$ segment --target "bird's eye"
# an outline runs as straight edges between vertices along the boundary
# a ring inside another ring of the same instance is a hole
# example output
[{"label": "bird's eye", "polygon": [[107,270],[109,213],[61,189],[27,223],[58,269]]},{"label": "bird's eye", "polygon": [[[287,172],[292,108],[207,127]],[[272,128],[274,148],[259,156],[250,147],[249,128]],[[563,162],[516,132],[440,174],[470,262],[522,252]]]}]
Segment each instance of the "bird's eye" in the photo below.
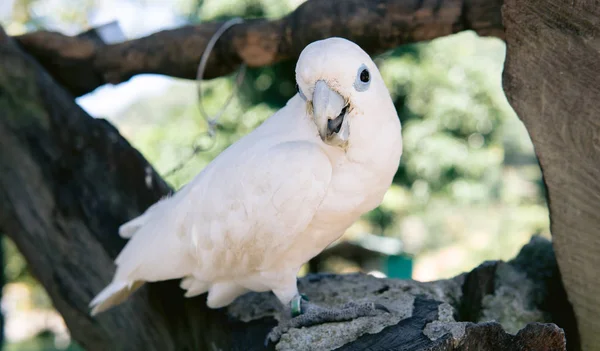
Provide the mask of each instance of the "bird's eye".
[{"label": "bird's eye", "polygon": [[367,69],[363,69],[360,74],[360,80],[364,83],[368,83],[370,79],[370,75],[368,70]]},{"label": "bird's eye", "polygon": [[361,65],[357,73],[356,82],[355,80],[354,86],[357,91],[361,92],[365,91],[369,88],[370,82],[370,73],[365,64]]}]

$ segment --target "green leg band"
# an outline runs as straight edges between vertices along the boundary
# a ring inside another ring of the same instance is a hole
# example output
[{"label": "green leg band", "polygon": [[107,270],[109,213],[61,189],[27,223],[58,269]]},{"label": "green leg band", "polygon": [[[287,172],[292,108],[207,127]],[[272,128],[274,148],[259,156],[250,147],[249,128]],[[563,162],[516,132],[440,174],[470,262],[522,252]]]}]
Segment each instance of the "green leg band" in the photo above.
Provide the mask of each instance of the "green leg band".
[{"label": "green leg band", "polygon": [[292,317],[296,317],[302,314],[302,300],[308,301],[309,300],[305,295],[301,294],[299,294],[292,299],[290,303],[291,307],[291,313]]}]

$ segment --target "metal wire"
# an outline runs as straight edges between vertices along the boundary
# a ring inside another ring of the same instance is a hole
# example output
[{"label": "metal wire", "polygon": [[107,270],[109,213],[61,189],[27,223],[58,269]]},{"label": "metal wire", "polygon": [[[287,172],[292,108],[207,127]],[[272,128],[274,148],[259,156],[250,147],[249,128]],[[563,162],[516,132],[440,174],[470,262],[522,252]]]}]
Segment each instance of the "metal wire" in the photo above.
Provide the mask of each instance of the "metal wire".
[{"label": "metal wire", "polygon": [[[216,133],[219,119],[231,102],[237,91],[243,82],[246,71],[246,65],[242,63],[236,77],[236,83],[231,93],[219,111],[211,118],[205,110],[203,104],[202,81],[207,63],[211,53],[219,38],[230,28],[235,25],[243,23],[243,19],[239,18],[232,18],[222,24],[220,28],[215,32],[209,41],[202,55],[198,66],[196,78],[197,86],[198,109],[201,115],[207,124],[207,132],[200,134],[192,146],[192,153],[183,161],[162,176],[167,177],[179,171],[194,157],[199,153],[212,149],[216,143]],[[199,144],[203,140],[203,136],[208,136],[210,143],[207,147]]]}]

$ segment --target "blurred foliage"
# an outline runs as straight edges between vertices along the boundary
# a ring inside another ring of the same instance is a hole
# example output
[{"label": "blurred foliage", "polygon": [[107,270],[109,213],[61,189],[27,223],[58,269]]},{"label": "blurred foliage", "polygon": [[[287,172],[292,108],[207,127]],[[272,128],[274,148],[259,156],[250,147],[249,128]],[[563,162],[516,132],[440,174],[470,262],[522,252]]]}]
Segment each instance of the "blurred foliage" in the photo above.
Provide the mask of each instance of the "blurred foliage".
[{"label": "blurred foliage", "polygon": [[[448,277],[471,269],[485,259],[509,259],[536,232],[549,237],[548,216],[540,170],[527,132],[507,102],[501,87],[501,75],[505,52],[504,42],[493,38],[481,38],[470,31],[424,43],[404,46],[375,58],[392,96],[403,126],[404,150],[400,167],[381,206],[365,216],[347,232],[347,237],[365,232],[401,238],[406,251],[415,257],[415,279],[426,280]],[[43,28],[74,34],[86,28],[89,18],[101,7],[137,6],[169,9],[176,19],[175,23],[196,23],[238,16],[277,18],[293,10],[302,0],[179,0],[173,3],[160,0],[13,0],[12,18],[4,19],[0,15],[0,23],[12,34]],[[126,138],[147,157],[162,175],[190,156],[192,146],[206,131],[206,124],[198,113],[195,82],[171,79],[167,87],[150,95],[141,96],[124,111],[101,117],[109,118]],[[225,148],[251,131],[278,109],[294,94],[294,62],[284,62],[273,66],[249,70],[240,90],[221,118],[216,143],[210,150],[196,155],[179,171],[166,178],[176,189],[184,185]],[[38,293],[36,305],[47,308],[51,302],[27,272],[25,262],[8,240],[5,244],[8,259],[5,269],[8,281],[29,282]],[[205,108],[212,114],[220,110],[235,84],[230,76],[203,82]],[[140,18],[128,31],[130,37],[145,34]]]}]

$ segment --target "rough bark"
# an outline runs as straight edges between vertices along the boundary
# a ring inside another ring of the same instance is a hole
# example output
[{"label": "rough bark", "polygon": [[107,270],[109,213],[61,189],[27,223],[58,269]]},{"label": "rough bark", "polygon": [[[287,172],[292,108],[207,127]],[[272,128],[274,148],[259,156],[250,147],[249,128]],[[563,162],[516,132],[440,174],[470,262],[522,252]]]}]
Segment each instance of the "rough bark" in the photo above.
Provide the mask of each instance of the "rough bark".
[{"label": "rough bark", "polygon": [[600,228],[600,98],[600,5],[598,1],[588,0],[569,2],[549,0],[518,1],[508,0],[504,6],[503,13],[506,29],[507,57],[504,73],[504,89],[511,104],[529,131],[542,169],[547,189],[554,245],[568,296],[574,307],[579,326],[582,349],[587,350],[600,350]]},{"label": "rough bark", "polygon": [[[308,1],[286,17],[274,21],[252,20],[229,29],[218,42],[208,62],[205,78],[214,78],[234,71],[243,62],[252,67],[266,66],[288,59],[296,58],[304,47],[310,42],[332,36],[345,37],[357,43],[372,55],[404,44],[428,40],[465,30],[473,30],[482,35],[504,37],[500,11],[502,0],[443,0],[439,1],[391,0],[366,1],[360,0],[330,0],[326,1]],[[53,32],[39,32],[22,35],[16,38],[24,49],[34,56],[60,84],[76,96],[83,95],[106,83],[116,84],[127,80],[136,74],[153,73],[191,79],[195,78],[198,63],[206,45],[221,23],[205,23],[198,25],[163,31],[143,38],[112,45],[102,45],[98,42],[80,37],[69,37]]]}]

